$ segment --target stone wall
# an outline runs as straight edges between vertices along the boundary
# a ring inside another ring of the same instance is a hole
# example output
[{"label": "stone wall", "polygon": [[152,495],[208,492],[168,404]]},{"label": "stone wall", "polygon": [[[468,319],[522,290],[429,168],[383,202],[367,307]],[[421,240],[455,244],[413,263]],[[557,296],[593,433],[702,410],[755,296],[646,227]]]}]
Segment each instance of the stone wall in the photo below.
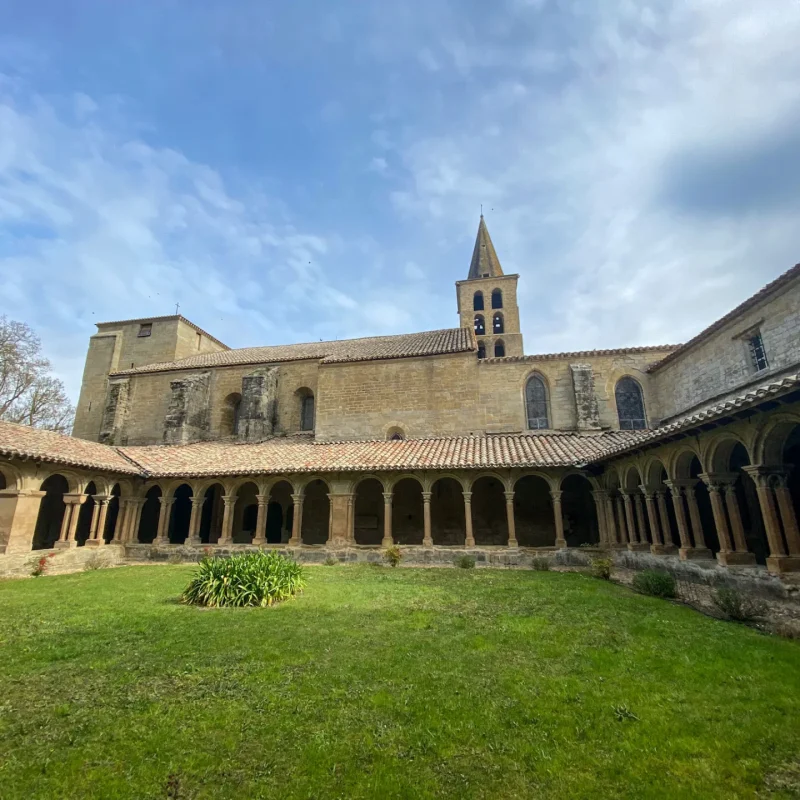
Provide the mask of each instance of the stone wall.
[{"label": "stone wall", "polygon": [[[800,277],[777,294],[772,295],[726,324],[707,338],[693,346],[653,373],[654,393],[665,421],[728,394],[738,393],[751,383],[759,383],[789,368],[795,368],[800,360]],[[768,370],[757,373],[751,359],[745,334],[756,326],[760,328],[769,364]]]}]

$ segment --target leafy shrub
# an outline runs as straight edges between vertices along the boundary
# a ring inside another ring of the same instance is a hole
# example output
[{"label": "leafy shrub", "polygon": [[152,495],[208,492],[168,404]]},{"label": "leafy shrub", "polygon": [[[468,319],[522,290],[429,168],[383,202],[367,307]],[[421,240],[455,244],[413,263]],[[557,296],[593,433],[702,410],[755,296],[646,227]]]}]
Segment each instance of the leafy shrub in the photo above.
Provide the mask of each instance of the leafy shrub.
[{"label": "leafy shrub", "polygon": [[37,577],[43,574],[47,571],[49,565],[47,561],[55,556],[55,552],[52,552],[45,556],[40,557],[36,562],[31,572],[31,576]]},{"label": "leafy shrub", "polygon": [[93,552],[85,561],[83,567],[85,571],[93,571],[106,567],[106,562],[98,552]]},{"label": "leafy shrub", "polygon": [[603,580],[610,580],[613,566],[613,560],[610,558],[594,558],[591,560],[592,574],[596,577]]},{"label": "leafy shrub", "polygon": [[724,586],[713,591],[711,599],[715,606],[726,616],[730,619],[738,621],[748,621],[764,613],[764,606],[760,601],[750,598],[733,588]]},{"label": "leafy shrub", "polygon": [[536,556],[532,560],[532,566],[534,570],[539,571],[549,571],[551,568],[551,563],[549,559],[545,557]]},{"label": "leafy shrub", "polygon": [[329,555],[324,561],[324,565],[329,566],[334,566],[338,564],[340,562],[334,557]]},{"label": "leafy shrub", "polygon": [[180,597],[184,603],[215,607],[241,607],[248,606],[265,607],[292,597],[305,587],[305,578],[303,568],[295,562],[278,553],[258,551],[235,555],[228,558],[204,558],[200,563],[197,572]]},{"label": "leafy shrub", "polygon": [[464,569],[471,569],[475,567],[476,563],[475,558],[466,554],[462,554],[455,559],[455,566]]},{"label": "leafy shrub", "polygon": [[388,562],[390,566],[394,567],[398,566],[401,560],[402,556],[400,549],[396,544],[387,548],[384,552],[384,559]]},{"label": "leafy shrub", "polygon": [[675,578],[669,573],[657,570],[644,570],[635,574],[633,578],[632,584],[635,589],[641,593],[664,598],[676,597]]}]

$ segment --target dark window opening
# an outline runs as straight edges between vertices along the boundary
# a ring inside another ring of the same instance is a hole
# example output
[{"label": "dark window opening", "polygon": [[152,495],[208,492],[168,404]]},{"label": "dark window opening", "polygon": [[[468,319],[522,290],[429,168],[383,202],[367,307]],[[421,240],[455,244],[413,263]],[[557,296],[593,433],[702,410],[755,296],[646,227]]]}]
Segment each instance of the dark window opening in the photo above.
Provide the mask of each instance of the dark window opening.
[{"label": "dark window opening", "polygon": [[145,323],[140,325],[137,337],[147,337],[151,336],[152,330],[152,323]]},{"label": "dark window opening", "polygon": [[532,375],[526,383],[525,394],[527,421],[528,428],[533,430],[549,428],[549,421],[547,397],[547,390],[543,380],[538,375]]},{"label": "dark window opening", "polygon": [[630,377],[626,377],[617,382],[615,393],[619,422],[621,430],[632,430],[643,429],[647,427],[642,390],[638,382]]},{"label": "dark window opening", "polygon": [[762,371],[768,368],[768,362],[762,337],[760,331],[747,339],[751,356],[752,362],[756,372]]},{"label": "dark window opening", "polygon": [[476,335],[485,335],[485,321],[483,315],[476,315],[474,321],[474,329]]},{"label": "dark window opening", "polygon": [[313,393],[303,397],[301,403],[301,430],[306,431],[312,431],[314,428],[314,424],[315,406]]},{"label": "dark window opening", "polygon": [[484,300],[483,293],[479,291],[474,294],[473,303],[473,310],[478,311],[484,310]]},{"label": "dark window opening", "polygon": [[503,316],[500,314],[495,314],[493,318],[493,334],[500,334],[504,333],[504,327]]},{"label": "dark window opening", "polygon": [[503,341],[497,341],[494,346],[494,357],[505,357],[505,349]]},{"label": "dark window opening", "polygon": [[485,342],[481,341],[478,344],[478,349],[477,354],[479,359],[486,359],[486,347]]},{"label": "dark window opening", "polygon": [[498,309],[503,308],[503,304],[502,293],[500,289],[496,289],[492,291],[491,297],[492,309]]}]

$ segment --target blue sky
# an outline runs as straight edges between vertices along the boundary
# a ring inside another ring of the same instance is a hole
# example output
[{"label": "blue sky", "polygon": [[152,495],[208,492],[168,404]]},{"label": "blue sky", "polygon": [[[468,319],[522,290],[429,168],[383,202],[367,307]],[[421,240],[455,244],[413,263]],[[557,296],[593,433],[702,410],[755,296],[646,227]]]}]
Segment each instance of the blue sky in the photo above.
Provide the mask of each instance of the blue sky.
[{"label": "blue sky", "polygon": [[28,322],[41,334],[47,354],[76,400],[88,338],[96,321],[173,313],[176,301],[186,316],[233,347],[435,329],[457,325],[454,281],[466,277],[481,203],[504,270],[521,274],[520,299],[526,353],[678,342],[689,337],[800,259],[800,3],[795,0],[664,0],[660,2],[556,0],[293,1],[144,0],[117,4],[102,0],[0,0],[0,312]]}]

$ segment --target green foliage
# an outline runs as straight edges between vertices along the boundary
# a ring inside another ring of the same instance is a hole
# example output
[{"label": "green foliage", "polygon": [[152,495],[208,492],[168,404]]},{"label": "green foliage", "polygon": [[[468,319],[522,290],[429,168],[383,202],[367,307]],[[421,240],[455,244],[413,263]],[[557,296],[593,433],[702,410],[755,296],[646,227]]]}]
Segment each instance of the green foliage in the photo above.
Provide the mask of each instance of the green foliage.
[{"label": "green foliage", "polygon": [[632,583],[633,587],[639,592],[653,596],[665,598],[671,598],[676,596],[676,586],[674,577],[669,573],[658,570],[644,570],[634,575]]},{"label": "green foliage", "polygon": [[397,545],[393,545],[384,550],[384,559],[393,567],[398,566],[402,558],[402,554],[400,549]]},{"label": "green foliage", "polygon": [[551,568],[551,563],[549,558],[537,556],[532,559],[532,566],[534,570],[539,571],[549,571]]},{"label": "green foliage", "polygon": [[338,559],[333,556],[330,555],[325,559],[324,564],[326,566],[333,566],[338,565],[339,562]]},{"label": "green foliage", "polygon": [[276,552],[252,552],[224,558],[205,558],[200,562],[197,572],[181,596],[183,603],[215,607],[270,606],[277,602],[291,598],[305,587],[304,569],[294,561]]},{"label": "green foliage", "polygon": [[49,564],[47,559],[51,559],[55,556],[55,552],[50,552],[47,556],[43,556],[37,559],[30,574],[33,577],[39,577],[47,571]]},{"label": "green foliage", "polygon": [[760,601],[749,597],[733,588],[724,586],[715,590],[712,594],[712,601],[718,610],[730,619],[745,622],[764,614],[764,604]]},{"label": "green foliage", "polygon": [[614,714],[617,721],[639,721],[639,717],[626,706],[624,705],[618,705],[613,707]]},{"label": "green foliage", "polygon": [[475,558],[467,554],[463,554],[455,558],[455,566],[462,569],[471,569],[475,567],[476,563]]},{"label": "green foliage", "polygon": [[610,580],[613,567],[613,559],[606,557],[594,558],[591,560],[592,574],[596,577],[603,580]]}]

